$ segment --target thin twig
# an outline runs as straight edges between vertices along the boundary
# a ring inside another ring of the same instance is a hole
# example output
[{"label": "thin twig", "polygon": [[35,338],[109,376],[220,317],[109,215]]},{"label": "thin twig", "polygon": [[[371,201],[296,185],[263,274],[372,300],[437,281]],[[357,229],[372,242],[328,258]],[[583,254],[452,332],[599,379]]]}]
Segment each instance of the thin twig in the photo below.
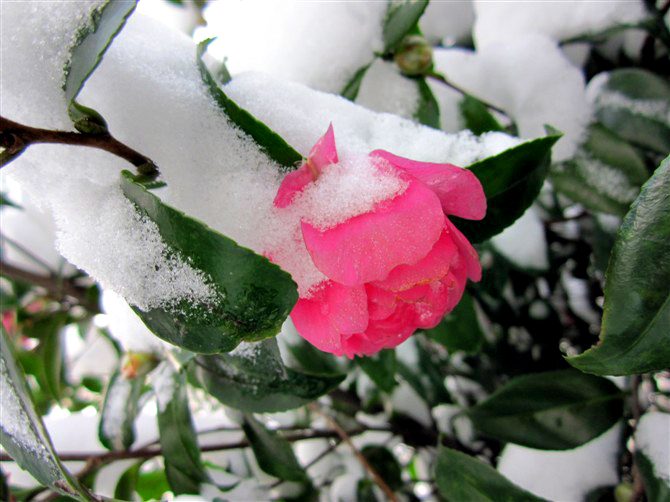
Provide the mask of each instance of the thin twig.
[{"label": "thin twig", "polygon": [[357,459],[366,470],[376,484],[384,493],[391,502],[399,502],[399,499],[393,491],[367,460],[363,454],[356,448],[351,439],[349,434],[343,429],[335,419],[323,411],[317,404],[314,403],[308,406],[309,408],[322,416],[337,433],[344,442],[348,444]]},{"label": "thin twig", "polygon": [[[455,91],[465,96],[470,94],[465,91],[449,81],[444,76],[440,74],[435,72],[431,72],[425,76],[438,81]],[[495,111],[509,118],[509,115],[502,109],[496,106],[484,101],[479,98],[475,98],[479,101],[485,106],[490,109]]]},{"label": "thin twig", "polygon": [[16,154],[33,144],[43,143],[48,144],[61,144],[90,147],[104,150],[126,160],[138,168],[139,174],[152,175],[158,174],[158,169],[151,159],[122,143],[107,132],[101,134],[91,135],[68,131],[50,130],[31,127],[10,120],[0,116],[0,146],[4,147],[10,154]]}]

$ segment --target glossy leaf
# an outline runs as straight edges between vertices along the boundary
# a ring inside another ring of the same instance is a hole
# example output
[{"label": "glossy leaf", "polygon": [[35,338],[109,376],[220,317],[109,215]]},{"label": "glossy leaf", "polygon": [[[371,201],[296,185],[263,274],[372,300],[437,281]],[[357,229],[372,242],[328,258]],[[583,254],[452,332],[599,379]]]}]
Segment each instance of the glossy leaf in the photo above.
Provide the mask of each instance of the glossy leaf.
[{"label": "glossy leaf", "polygon": [[440,129],[440,112],[438,103],[426,81],[425,77],[420,77],[416,79],[419,92],[419,103],[414,118],[420,123],[436,129]]},{"label": "glossy leaf", "polygon": [[2,422],[0,422],[0,444],[21,468],[29,472],[38,482],[74,499],[87,501],[96,499],[83,488],[61,463],[56,455],[45,427],[36,411],[23,373],[17,362],[10,340],[7,336],[4,328],[0,327],[0,408],[2,412]]},{"label": "glossy leaf", "polygon": [[383,33],[384,53],[392,52],[405,36],[410,33],[416,26],[421,16],[424,12],[428,4],[428,0],[402,0],[398,2],[390,2],[383,28]]},{"label": "glossy leaf", "polygon": [[514,484],[490,466],[477,459],[455,450],[441,447],[439,451],[435,472],[435,478],[440,495],[448,502],[516,502],[520,501],[539,502],[546,500],[532,494]]},{"label": "glossy leaf", "polygon": [[473,171],[482,184],[487,200],[487,212],[485,218],[479,221],[472,221],[454,217],[450,218],[471,242],[481,242],[499,233],[516,221],[535,200],[543,184],[550,165],[551,148],[561,135],[553,132],[550,135],[523,143],[496,155],[475,163],[468,167]]},{"label": "glossy leaf", "polygon": [[393,491],[401,489],[403,485],[401,468],[397,459],[386,447],[377,445],[368,445],[361,449],[361,453],[373,468]]},{"label": "glossy leaf", "polygon": [[221,109],[233,124],[237,125],[243,132],[250,136],[267,155],[278,164],[288,170],[297,169],[303,160],[301,155],[295,150],[280,136],[263,123],[258,120],[228,97],[210,73],[202,58],[212,38],[199,43],[197,51],[197,60],[201,76],[211,95]]},{"label": "glossy leaf", "polygon": [[484,340],[484,335],[479,324],[474,306],[474,301],[468,293],[465,293],[460,301],[453,311],[448,315],[435,327],[425,331],[429,336],[445,346],[451,352],[462,351],[471,354],[478,353]]},{"label": "glossy leaf", "polygon": [[464,122],[465,127],[470,130],[475,134],[478,135],[491,131],[503,131],[502,127],[484,104],[480,101],[472,96],[466,94],[459,103],[459,109]]},{"label": "glossy leaf", "polygon": [[155,222],[164,241],[177,255],[189,260],[189,264],[207,276],[218,294],[215,304],[201,304],[186,298],[176,308],[154,308],[146,312],[134,306],[135,311],[156,335],[173,344],[198,353],[215,353],[231,350],[242,341],[260,340],[277,334],[297,299],[297,288],[289,274],[252,251],[237,245],[234,241],[212,230],[202,223],[164,204],[154,195],[133,180],[133,176],[125,170],[122,176],[122,188],[124,193],[151,221]]},{"label": "glossy leaf", "polygon": [[670,157],[667,157],[644,186],[619,229],[606,274],[602,325],[599,343],[582,354],[567,358],[568,362],[582,371],[604,375],[626,375],[653,371],[670,367],[670,345],[668,341],[670,322]]},{"label": "glossy leaf", "polygon": [[373,356],[356,357],[355,361],[378,387],[384,391],[390,393],[397,384],[395,377],[396,365],[395,349],[386,349]]},{"label": "glossy leaf", "polygon": [[191,417],[184,375],[175,371],[169,363],[165,362],[152,373],[152,385],[157,398],[158,413],[157,417],[161,448],[165,463],[165,473],[171,489],[176,494],[197,494],[201,483],[209,480],[202,464],[196,435]]},{"label": "glossy leaf", "polygon": [[563,450],[575,448],[598,436],[613,426],[623,415],[623,394],[616,385],[607,379],[581,373],[571,369],[524,375],[514,378],[481,403],[467,410],[467,414],[477,429],[484,434],[498,439],[538,449],[551,450]]},{"label": "glossy leaf", "polygon": [[299,463],[289,442],[274,431],[268,429],[250,414],[245,414],[242,426],[260,468],[269,475],[288,481],[304,481],[307,477],[306,473]]},{"label": "glossy leaf", "polygon": [[131,380],[127,379],[117,370],[111,377],[106,391],[105,398],[101,411],[98,434],[101,443],[110,450],[119,451],[129,449],[135,439],[134,424],[138,411],[138,404],[141,394],[144,381],[143,377],[136,378]]},{"label": "glossy leaf", "polygon": [[226,405],[247,412],[271,412],[287,410],[299,407],[334,389],[344,379],[344,375],[315,375],[299,372],[285,366],[281,360],[275,338],[258,343],[242,345],[232,353],[213,356],[199,356],[194,361],[195,375],[204,388],[214,397]]},{"label": "glossy leaf", "polygon": [[593,91],[595,95],[595,114],[599,121],[619,136],[631,142],[665,155],[670,151],[670,85],[660,77],[646,70],[634,68],[625,68],[610,72],[602,85]]},{"label": "glossy leaf", "polygon": [[70,51],[70,58],[65,68],[65,76],[64,91],[70,117],[76,129],[83,133],[94,134],[104,133],[108,130],[105,121],[96,111],[79,104],[76,99],[85,82],[96,68],[113,39],[120,31],[135,8],[135,2],[119,0],[109,0],[93,10],[87,23],[82,26]]},{"label": "glossy leaf", "polygon": [[590,128],[587,139],[574,158],[566,162],[552,166],[550,176],[554,186],[570,198],[593,210],[605,212],[621,216],[625,215],[631,203],[639,193],[639,189],[649,176],[642,158],[635,148],[601,125],[595,125]]},{"label": "glossy leaf", "polygon": [[648,457],[639,451],[635,452],[635,463],[640,473],[644,485],[646,498],[647,502],[667,502],[670,498],[670,485],[668,480],[661,477],[655,472],[654,466]]},{"label": "glossy leaf", "polygon": [[365,76],[372,63],[371,63],[364,66],[357,70],[353,77],[348,81],[340,95],[351,101],[355,100],[358,94],[360,87]]}]

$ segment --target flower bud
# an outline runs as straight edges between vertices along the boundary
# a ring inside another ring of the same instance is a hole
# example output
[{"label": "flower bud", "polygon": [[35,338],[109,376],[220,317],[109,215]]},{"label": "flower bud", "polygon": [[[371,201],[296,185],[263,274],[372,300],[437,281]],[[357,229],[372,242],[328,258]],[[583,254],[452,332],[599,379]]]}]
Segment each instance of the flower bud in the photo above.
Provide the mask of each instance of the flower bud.
[{"label": "flower bud", "polygon": [[145,375],[157,366],[159,361],[153,353],[139,352],[127,352],[123,358],[121,366],[121,373],[123,377],[129,380]]},{"label": "flower bud", "polygon": [[425,74],[432,66],[432,49],[426,39],[419,35],[411,35],[405,37],[399,45],[394,57],[396,63],[400,69],[401,73],[408,76],[416,76]]}]

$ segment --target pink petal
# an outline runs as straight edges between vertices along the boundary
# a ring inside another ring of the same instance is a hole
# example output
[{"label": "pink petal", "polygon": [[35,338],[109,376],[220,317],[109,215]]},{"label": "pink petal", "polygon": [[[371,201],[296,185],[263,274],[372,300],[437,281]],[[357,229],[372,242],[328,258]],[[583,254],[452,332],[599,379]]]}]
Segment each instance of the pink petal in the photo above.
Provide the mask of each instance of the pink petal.
[{"label": "pink petal", "polygon": [[375,285],[384,289],[394,291],[406,290],[417,284],[431,282],[440,279],[446,275],[452,263],[458,257],[458,249],[448,232],[444,231],[429,253],[418,262],[412,265],[401,265],[393,269],[385,279],[381,281],[375,282]]},{"label": "pink petal", "polygon": [[302,222],[302,231],[305,244],[316,267],[332,280],[350,286],[383,279],[398,265],[416,263],[430,251],[442,232],[445,218],[436,195],[424,185],[414,180],[410,180],[405,192],[391,200],[382,202],[372,211],[352,218],[328,230],[321,231],[308,223]]},{"label": "pink petal", "polygon": [[478,220],[484,218],[486,211],[486,197],[480,182],[471,171],[448,164],[440,164],[415,161],[394,155],[383,150],[372,151],[370,156],[377,156],[386,160],[396,167],[403,170],[425,184],[435,192],[440,200],[445,214],[470,219]]},{"label": "pink petal", "polygon": [[390,316],[395,310],[398,302],[396,294],[390,291],[375,286],[371,284],[367,284],[365,285],[368,302],[368,312],[371,320],[377,320],[384,319]]},{"label": "pink petal", "polygon": [[368,323],[367,304],[367,297],[363,286],[351,287],[346,287],[331,281],[325,281],[317,292],[310,299],[300,298],[291,312],[291,317],[298,332],[308,341],[321,350],[334,353],[341,353],[341,334],[351,334],[363,331],[367,328]]},{"label": "pink petal", "polygon": [[308,183],[312,182],[315,178],[309,165],[319,173],[329,165],[334,164],[338,162],[338,158],[332,124],[330,124],[327,131],[316,143],[310,151],[307,161],[298,169],[287,174],[281,183],[274,201],[275,206],[281,208],[290,205],[297,193],[301,192]]},{"label": "pink petal", "polygon": [[467,272],[464,260],[460,260],[458,264],[454,266],[447,276],[441,281],[446,287],[448,295],[445,314],[453,310],[461,299],[466,286]]},{"label": "pink petal", "polygon": [[482,272],[477,253],[464,235],[447,219],[446,227],[458,248],[461,255],[465,261],[467,273],[467,277],[474,282],[478,282],[481,278]]}]

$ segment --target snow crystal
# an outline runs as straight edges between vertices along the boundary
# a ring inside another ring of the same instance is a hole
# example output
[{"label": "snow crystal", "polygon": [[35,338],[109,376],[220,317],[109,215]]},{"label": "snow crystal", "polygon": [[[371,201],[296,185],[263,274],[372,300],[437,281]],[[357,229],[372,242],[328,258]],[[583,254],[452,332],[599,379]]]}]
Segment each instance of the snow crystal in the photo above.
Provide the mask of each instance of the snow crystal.
[{"label": "snow crystal", "polygon": [[591,109],[585,95],[585,82],[581,71],[570,63],[555,42],[539,34],[523,34],[501,40],[494,44],[484,45],[475,52],[462,49],[434,49],[435,68],[454,84],[480,99],[505,110],[517,124],[520,136],[524,138],[532,138],[545,135],[545,125],[550,125],[562,131],[564,135],[553,148],[554,160],[564,160],[571,157],[583,139],[584,131],[591,118]]},{"label": "snow crystal", "polygon": [[207,28],[196,32],[201,38],[218,37],[212,45],[212,52],[227,59],[226,64],[233,75],[243,71],[253,70],[265,72],[300,82],[317,89],[337,93],[341,92],[358,69],[372,61],[375,53],[382,50],[382,25],[386,12],[386,2],[340,2],[265,1],[261,2],[210,2],[205,14],[208,24]]},{"label": "snow crystal", "polygon": [[393,113],[406,118],[412,118],[416,113],[419,102],[419,94],[417,81],[403,76],[399,73],[397,66],[393,63],[376,59],[366,73],[360,88],[355,102],[374,111]]}]

